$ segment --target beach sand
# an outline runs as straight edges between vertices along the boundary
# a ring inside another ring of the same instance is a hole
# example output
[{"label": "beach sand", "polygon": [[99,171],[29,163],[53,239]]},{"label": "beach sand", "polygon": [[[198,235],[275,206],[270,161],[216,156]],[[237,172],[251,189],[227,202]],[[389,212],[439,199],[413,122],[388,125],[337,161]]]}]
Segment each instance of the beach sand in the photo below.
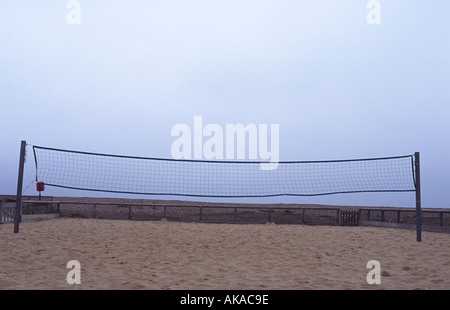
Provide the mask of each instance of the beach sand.
[{"label": "beach sand", "polygon": [[[64,218],[37,222],[21,223],[19,234],[13,234],[13,224],[0,224],[0,289],[131,289],[244,290],[365,289],[450,289],[450,234],[425,232],[421,243],[416,242],[416,231],[384,228],[261,224],[214,224],[159,221],[140,221]],[[81,266],[81,285],[68,285],[66,278],[68,272],[67,263],[71,260],[78,260]],[[378,260],[381,266],[381,284],[368,284],[366,278],[369,271],[366,264],[371,260]]]}]

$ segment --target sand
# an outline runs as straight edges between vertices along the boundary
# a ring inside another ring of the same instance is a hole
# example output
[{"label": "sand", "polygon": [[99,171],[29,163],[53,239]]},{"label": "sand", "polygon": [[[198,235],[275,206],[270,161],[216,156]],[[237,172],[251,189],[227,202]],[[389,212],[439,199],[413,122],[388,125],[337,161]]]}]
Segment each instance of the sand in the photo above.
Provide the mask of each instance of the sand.
[{"label": "sand", "polygon": [[[289,225],[263,224],[213,224],[158,221],[140,221],[64,218],[20,224],[20,234],[12,234],[12,224],[0,224],[0,289],[147,289],[166,290],[170,289],[193,290],[246,290],[365,289],[450,289],[450,234],[425,232],[421,243],[415,242],[415,231],[389,228]],[[367,284],[368,260],[379,260],[381,267],[381,284]],[[66,278],[69,270],[66,265],[69,260],[76,260],[80,263],[81,284],[68,285]]]}]

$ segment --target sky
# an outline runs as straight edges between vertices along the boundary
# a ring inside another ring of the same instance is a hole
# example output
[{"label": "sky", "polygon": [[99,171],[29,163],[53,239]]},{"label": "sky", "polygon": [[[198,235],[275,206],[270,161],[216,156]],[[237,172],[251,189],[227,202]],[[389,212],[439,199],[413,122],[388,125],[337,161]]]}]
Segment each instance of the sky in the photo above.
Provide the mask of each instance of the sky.
[{"label": "sky", "polygon": [[[170,132],[179,123],[193,127],[195,116],[201,116],[204,124],[213,123],[225,128],[226,124],[279,124],[279,160],[320,160],[394,156],[421,152],[422,207],[450,208],[450,17],[450,2],[438,0],[423,1],[309,0],[168,0],[162,1],[70,0],[0,0],[0,194],[16,194],[20,141],[25,140],[31,145],[104,153],[170,158],[172,145],[176,139]],[[416,206],[414,193],[341,195],[307,198],[278,197],[256,200],[262,203],[284,202],[365,205]],[[35,171],[32,153],[28,152],[24,182],[24,195],[36,195],[33,180]],[[45,195],[99,196],[99,193],[66,191],[47,188]],[[379,3],[379,11],[374,11],[373,2]],[[372,23],[374,15],[379,17],[379,23]]]}]

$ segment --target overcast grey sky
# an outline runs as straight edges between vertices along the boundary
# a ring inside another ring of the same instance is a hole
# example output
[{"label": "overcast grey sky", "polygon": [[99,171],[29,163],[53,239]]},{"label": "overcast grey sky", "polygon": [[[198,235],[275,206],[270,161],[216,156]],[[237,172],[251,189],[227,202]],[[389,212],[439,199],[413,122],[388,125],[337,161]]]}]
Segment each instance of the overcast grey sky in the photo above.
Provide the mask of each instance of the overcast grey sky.
[{"label": "overcast grey sky", "polygon": [[[15,194],[20,140],[37,145],[97,152],[154,157],[171,157],[172,127],[180,122],[193,126],[194,116],[202,116],[204,124],[280,124],[280,160],[317,160],[406,155],[420,150],[422,158],[423,207],[450,207],[450,7],[450,1],[432,0],[428,1],[380,0],[381,24],[368,24],[368,0],[219,0],[184,0],[146,1],[80,0],[80,24],[68,24],[67,15],[72,11],[65,6],[71,1],[12,1],[0,0],[0,100],[1,108],[0,135],[1,142],[0,194]],[[346,195],[313,198],[266,199],[259,202],[315,202],[319,203],[414,206],[414,194],[394,194]],[[24,183],[27,187],[33,179],[34,167],[29,153]],[[92,194],[50,190],[44,194],[87,195]],[[23,193],[35,194],[34,184]]]}]

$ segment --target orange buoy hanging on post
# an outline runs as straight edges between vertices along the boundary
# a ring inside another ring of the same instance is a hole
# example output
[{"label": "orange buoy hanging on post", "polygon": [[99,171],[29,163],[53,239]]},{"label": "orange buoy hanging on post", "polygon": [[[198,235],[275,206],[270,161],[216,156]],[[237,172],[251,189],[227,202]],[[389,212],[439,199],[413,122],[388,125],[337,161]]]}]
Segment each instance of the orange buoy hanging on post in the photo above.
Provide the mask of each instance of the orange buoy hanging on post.
[{"label": "orange buoy hanging on post", "polygon": [[41,192],[45,190],[45,183],[43,182],[37,182],[36,185],[36,189],[39,193],[39,200],[41,200]]}]

